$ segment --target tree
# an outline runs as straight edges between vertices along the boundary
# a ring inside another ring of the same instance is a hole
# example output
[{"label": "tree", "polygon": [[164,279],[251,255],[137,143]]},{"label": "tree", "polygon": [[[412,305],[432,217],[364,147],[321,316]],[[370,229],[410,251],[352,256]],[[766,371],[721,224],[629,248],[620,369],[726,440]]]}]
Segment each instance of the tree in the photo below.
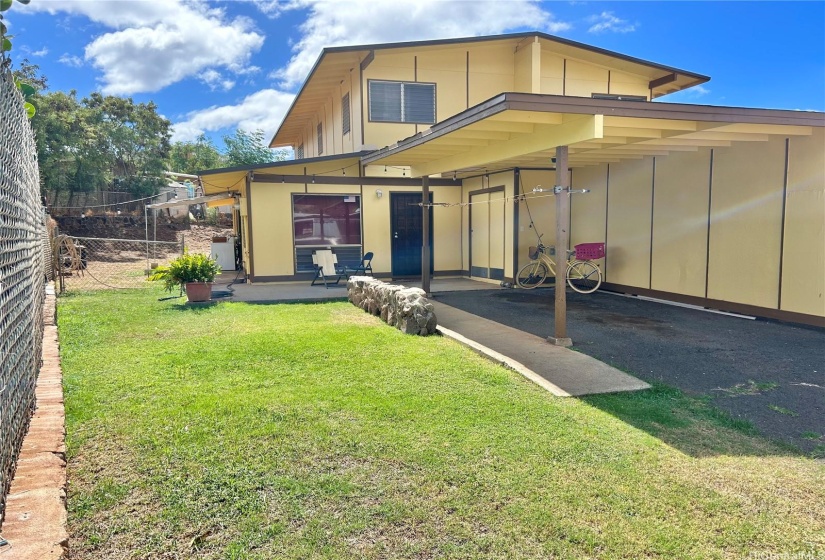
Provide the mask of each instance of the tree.
[{"label": "tree", "polygon": [[31,63],[27,58],[24,58],[13,72],[14,77],[30,85],[38,92],[45,92],[48,88],[48,82],[46,77],[40,71],[39,65]]},{"label": "tree", "polygon": [[179,141],[172,144],[169,159],[169,167],[171,171],[189,174],[195,174],[199,171],[224,167],[224,158],[209,138],[202,134],[193,142],[189,141],[185,142]]},{"label": "tree", "polygon": [[159,188],[165,184],[163,176],[170,149],[170,122],[158,115],[154,102],[135,104],[131,98],[122,98],[94,93],[88,98],[83,99],[82,104],[91,111],[89,122],[91,128],[95,130],[103,148],[109,159],[114,190],[123,191],[139,196],[147,196],[157,193]]},{"label": "tree", "polygon": [[111,180],[111,170],[110,159],[103,146],[99,131],[90,124],[95,120],[92,112],[78,101],[74,90],[68,93],[54,92],[36,97],[39,110],[32,122],[35,135],[43,192],[55,201],[62,192],[68,192],[70,197],[79,192],[91,192],[105,187]]},{"label": "tree", "polygon": [[226,148],[224,155],[226,160],[225,164],[229,167],[244,166],[286,160],[286,152],[282,150],[274,150],[268,147],[264,140],[264,132],[260,129],[250,132],[239,129],[234,134],[222,137]]},{"label": "tree", "polygon": [[[130,99],[94,94],[79,101],[75,91],[37,94],[34,99],[39,108],[31,123],[35,133],[43,190],[50,200],[56,200],[62,193],[68,193],[70,201],[76,193],[109,189],[127,192],[139,197],[155,194],[165,183],[162,173],[165,169],[169,151],[170,123],[158,115],[154,103],[136,104]],[[29,65],[20,69],[29,77],[37,77],[37,66]]]}]

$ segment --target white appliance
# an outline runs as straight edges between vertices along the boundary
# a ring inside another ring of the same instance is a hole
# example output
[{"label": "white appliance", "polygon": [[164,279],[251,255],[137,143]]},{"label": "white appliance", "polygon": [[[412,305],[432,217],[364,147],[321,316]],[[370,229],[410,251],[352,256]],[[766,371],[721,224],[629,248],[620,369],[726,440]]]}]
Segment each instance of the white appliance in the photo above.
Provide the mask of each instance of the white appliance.
[{"label": "white appliance", "polygon": [[215,259],[223,271],[230,271],[235,270],[235,237],[231,236],[228,236],[225,241],[212,241],[211,246],[211,255],[213,259]]}]

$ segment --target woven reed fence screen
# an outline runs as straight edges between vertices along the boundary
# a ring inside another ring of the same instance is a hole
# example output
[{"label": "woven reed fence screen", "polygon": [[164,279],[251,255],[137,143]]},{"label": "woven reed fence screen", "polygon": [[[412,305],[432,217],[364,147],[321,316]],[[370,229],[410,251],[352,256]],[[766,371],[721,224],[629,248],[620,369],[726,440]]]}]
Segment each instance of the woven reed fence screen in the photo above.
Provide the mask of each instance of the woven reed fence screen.
[{"label": "woven reed fence screen", "polygon": [[35,385],[40,365],[43,329],[42,312],[44,293],[43,233],[44,215],[39,192],[39,175],[34,137],[23,106],[23,100],[7,71],[0,71],[0,522],[3,517],[6,499],[23,438],[27,430],[35,404]]}]

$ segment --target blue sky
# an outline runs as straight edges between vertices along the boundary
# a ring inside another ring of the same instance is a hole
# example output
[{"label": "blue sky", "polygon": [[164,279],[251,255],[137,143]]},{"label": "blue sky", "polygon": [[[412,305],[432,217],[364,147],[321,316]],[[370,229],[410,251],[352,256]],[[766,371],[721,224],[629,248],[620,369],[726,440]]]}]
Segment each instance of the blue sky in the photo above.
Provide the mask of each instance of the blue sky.
[{"label": "blue sky", "polygon": [[274,133],[299,87],[324,46],[469,36],[536,30],[710,76],[709,83],[660,99],[666,101],[720,105],[825,111],[825,2],[573,2],[428,0],[34,0],[27,6],[16,3],[6,16],[14,41],[13,59],[27,58],[40,66],[52,90],[76,90],[81,97],[95,91],[157,103],[160,113],[173,122],[176,140],[191,140],[201,131],[216,139],[239,128],[264,130],[268,138]]}]

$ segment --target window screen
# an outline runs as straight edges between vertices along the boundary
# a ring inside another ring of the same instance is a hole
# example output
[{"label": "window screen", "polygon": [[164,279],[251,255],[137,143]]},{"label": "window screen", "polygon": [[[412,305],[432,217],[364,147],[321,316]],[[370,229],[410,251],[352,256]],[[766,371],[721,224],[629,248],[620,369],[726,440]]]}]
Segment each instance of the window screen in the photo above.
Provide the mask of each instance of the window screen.
[{"label": "window screen", "polygon": [[318,155],[321,155],[323,152],[323,127],[322,123],[318,123],[317,128]]},{"label": "window screen", "polygon": [[361,224],[360,195],[294,195],[293,200],[293,211],[294,241],[296,245],[356,245],[361,244]]},{"label": "window screen", "polygon": [[369,85],[369,117],[371,121],[382,122],[397,122],[431,124],[435,123],[435,84],[423,83],[375,81],[370,80]]},{"label": "window screen", "polygon": [[427,123],[435,123],[435,86],[430,84],[407,83],[403,85],[403,102],[404,122]]},{"label": "window screen", "polygon": [[342,101],[342,134],[346,134],[350,132],[351,125],[350,120],[350,99],[349,92],[343,96]]},{"label": "window screen", "polygon": [[304,157],[304,145],[302,144],[297,147],[296,152],[296,159],[303,159]]}]

